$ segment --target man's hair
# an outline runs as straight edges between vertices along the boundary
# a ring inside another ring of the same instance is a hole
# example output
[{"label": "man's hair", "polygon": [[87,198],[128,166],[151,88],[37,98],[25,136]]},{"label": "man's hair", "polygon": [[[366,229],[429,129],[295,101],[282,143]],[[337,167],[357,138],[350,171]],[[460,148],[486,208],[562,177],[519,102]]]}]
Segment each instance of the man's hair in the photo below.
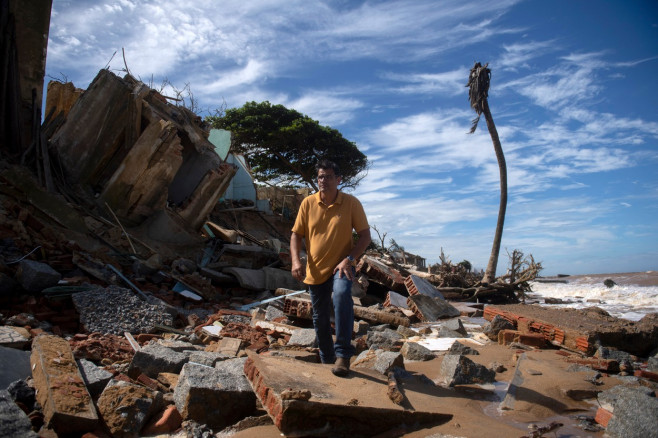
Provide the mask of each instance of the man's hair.
[{"label": "man's hair", "polygon": [[326,159],[322,159],[317,163],[316,168],[316,173],[318,173],[321,169],[326,170],[333,170],[336,176],[340,176],[341,175],[339,167],[335,162]]}]

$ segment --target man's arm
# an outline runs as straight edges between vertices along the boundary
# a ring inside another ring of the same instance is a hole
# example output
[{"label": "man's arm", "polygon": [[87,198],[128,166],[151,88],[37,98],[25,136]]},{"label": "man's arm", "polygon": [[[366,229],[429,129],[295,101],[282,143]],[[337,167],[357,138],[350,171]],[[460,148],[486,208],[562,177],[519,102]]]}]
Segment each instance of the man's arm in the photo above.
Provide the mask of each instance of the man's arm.
[{"label": "man's arm", "polygon": [[305,270],[303,265],[300,259],[300,254],[302,243],[302,236],[292,231],[291,238],[291,245],[290,245],[292,265],[291,272],[292,276],[299,281],[303,280],[305,276]]},{"label": "man's arm", "polygon": [[[356,259],[361,256],[371,242],[370,228],[369,227],[364,230],[357,232],[359,238],[355,246],[348,255]],[[348,259],[344,258],[336,267],[333,272],[340,271],[339,277],[345,276],[353,282],[354,278],[352,266]]]}]

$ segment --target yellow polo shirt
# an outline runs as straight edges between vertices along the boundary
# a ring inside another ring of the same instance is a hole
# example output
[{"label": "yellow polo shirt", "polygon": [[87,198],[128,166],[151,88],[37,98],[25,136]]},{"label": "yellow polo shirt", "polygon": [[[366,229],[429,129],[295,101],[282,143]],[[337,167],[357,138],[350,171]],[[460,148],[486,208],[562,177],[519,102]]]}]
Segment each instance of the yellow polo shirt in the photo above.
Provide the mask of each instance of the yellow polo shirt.
[{"label": "yellow polo shirt", "polygon": [[305,283],[314,285],[323,283],[329,279],[338,263],[349,254],[353,246],[352,230],[359,232],[369,228],[364,210],[357,198],[339,191],[335,202],[328,206],[322,202],[319,192],[305,198],[302,202],[292,231],[306,239],[307,263]]}]

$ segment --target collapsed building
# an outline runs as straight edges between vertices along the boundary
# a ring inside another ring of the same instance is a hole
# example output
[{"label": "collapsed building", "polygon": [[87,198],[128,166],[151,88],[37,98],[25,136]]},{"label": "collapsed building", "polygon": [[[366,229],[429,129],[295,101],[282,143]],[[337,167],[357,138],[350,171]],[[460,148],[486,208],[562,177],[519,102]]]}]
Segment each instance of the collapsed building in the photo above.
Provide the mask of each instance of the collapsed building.
[{"label": "collapsed building", "polygon": [[[341,380],[319,363],[309,295],[290,275],[289,236],[295,209],[305,194],[271,188],[259,191],[277,214],[266,214],[253,207],[220,202],[239,167],[217,152],[207,128],[198,117],[130,76],[101,70],[85,91],[66,83],[49,83],[44,121],[40,117],[44,46],[51,1],[31,1],[41,20],[25,20],[18,0],[2,4],[3,48],[16,55],[3,63],[3,105],[0,188],[0,421],[6,436],[76,436],[84,434],[123,437],[161,435],[198,436],[238,434],[242,430],[267,426],[286,436],[398,436],[421,429],[461,436],[482,436],[495,424],[504,436],[518,436],[519,430],[494,416],[480,421],[487,405],[539,422],[576,411],[592,412],[591,399],[601,403],[588,427],[606,426],[611,436],[632,436],[625,432],[632,427],[648,436],[655,431],[655,394],[658,360],[651,356],[658,334],[654,316],[633,324],[589,310],[571,314],[519,305],[509,307],[462,301],[458,288],[440,287],[431,274],[406,269],[371,252],[359,260],[354,288],[355,306],[353,376]],[[495,382],[510,382],[501,400],[486,386]],[[484,347],[495,348],[502,362],[485,363]],[[624,378],[636,378],[628,392],[613,392]],[[402,252],[403,262],[424,265],[424,260]],[[560,427],[552,424],[535,428],[536,437]],[[485,330],[473,326],[480,316],[491,322]],[[465,422],[461,412],[471,410],[479,421]],[[635,416],[644,424],[629,423]]]}]

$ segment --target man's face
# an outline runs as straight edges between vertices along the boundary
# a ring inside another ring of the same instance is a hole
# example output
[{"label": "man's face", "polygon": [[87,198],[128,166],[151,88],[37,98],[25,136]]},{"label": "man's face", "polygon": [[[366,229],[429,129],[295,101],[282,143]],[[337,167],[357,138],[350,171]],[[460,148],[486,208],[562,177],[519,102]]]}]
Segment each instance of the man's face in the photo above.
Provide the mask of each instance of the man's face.
[{"label": "man's face", "polygon": [[319,190],[325,192],[331,192],[337,189],[338,185],[340,184],[341,178],[335,175],[334,171],[331,169],[320,169],[318,172],[318,180]]}]

